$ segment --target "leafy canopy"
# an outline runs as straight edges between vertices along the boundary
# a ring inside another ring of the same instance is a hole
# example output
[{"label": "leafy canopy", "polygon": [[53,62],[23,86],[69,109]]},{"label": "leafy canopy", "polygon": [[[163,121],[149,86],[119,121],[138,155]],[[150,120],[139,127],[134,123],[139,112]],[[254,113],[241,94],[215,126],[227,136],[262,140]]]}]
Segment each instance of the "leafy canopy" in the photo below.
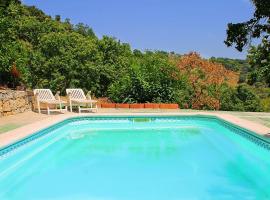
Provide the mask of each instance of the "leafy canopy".
[{"label": "leafy canopy", "polygon": [[269,39],[270,33],[270,0],[251,0],[255,7],[255,11],[252,18],[245,22],[233,24],[231,23],[228,24],[227,37],[225,43],[227,46],[231,46],[235,45],[237,50],[242,51],[244,47],[248,45],[254,38],[261,38],[261,43],[256,47],[252,46],[249,51],[248,60],[251,67],[251,73],[249,74],[249,78],[248,83],[253,84],[257,82],[263,82],[270,86],[270,37]]},{"label": "leafy canopy", "polygon": [[253,39],[251,38],[258,38],[263,37],[264,39],[268,39],[270,34],[270,1],[268,0],[252,0],[252,4],[253,3],[255,7],[255,11],[252,18],[246,22],[236,23],[235,24],[231,23],[228,24],[227,34],[227,38],[225,42],[226,46],[231,46],[235,45],[236,49],[240,51],[242,51],[245,46]]}]

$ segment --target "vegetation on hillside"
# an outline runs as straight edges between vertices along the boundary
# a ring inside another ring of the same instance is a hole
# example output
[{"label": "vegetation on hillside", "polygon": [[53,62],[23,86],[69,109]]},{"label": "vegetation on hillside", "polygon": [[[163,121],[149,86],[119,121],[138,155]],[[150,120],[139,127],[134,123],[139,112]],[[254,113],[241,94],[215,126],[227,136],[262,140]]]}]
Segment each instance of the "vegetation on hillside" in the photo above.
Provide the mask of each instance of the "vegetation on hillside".
[{"label": "vegetation on hillside", "polygon": [[[92,91],[96,97],[107,97],[116,102],[176,102],[183,108],[192,108],[197,109],[255,111],[267,110],[253,88],[246,84],[250,82],[245,79],[241,80],[242,84],[238,84],[239,75],[246,64],[245,61],[214,58],[209,60],[202,58],[196,53],[190,53],[182,56],[161,51],[150,51],[142,52],[138,50],[132,50],[129,45],[111,37],[105,36],[99,39],[90,27],[81,23],[76,25],[71,24],[69,20],[61,20],[60,15],[53,18],[45,14],[37,8],[23,5],[18,1],[10,0],[0,6],[0,85],[5,85],[9,87],[14,87],[18,85],[23,85],[28,88],[50,88],[54,91],[60,90],[64,94],[65,89],[69,87],[76,87]],[[264,99],[269,98],[266,94]],[[245,76],[249,73],[247,69]],[[256,58],[252,59],[256,62]]]},{"label": "vegetation on hillside", "polygon": [[189,106],[195,109],[213,109],[217,110],[220,109],[220,104],[222,88],[225,86],[230,87],[236,87],[238,79],[238,74],[232,71],[226,69],[223,65],[201,58],[199,54],[195,53],[191,53],[183,56],[183,57],[177,61],[177,66],[182,73],[188,78],[188,82],[191,87],[192,94],[189,99]]},{"label": "vegetation on hillside", "polygon": [[226,69],[237,72],[244,68],[249,68],[249,64],[247,60],[236,59],[224,58],[218,58],[212,57],[211,56],[210,61],[219,63],[223,65]]}]

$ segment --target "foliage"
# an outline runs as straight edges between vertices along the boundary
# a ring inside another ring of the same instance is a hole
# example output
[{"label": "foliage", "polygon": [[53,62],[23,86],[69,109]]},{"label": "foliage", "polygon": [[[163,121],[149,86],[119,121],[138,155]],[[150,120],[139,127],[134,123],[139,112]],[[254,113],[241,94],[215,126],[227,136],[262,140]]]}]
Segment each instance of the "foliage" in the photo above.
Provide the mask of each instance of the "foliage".
[{"label": "foliage", "polygon": [[96,38],[96,36],[93,30],[87,25],[82,24],[84,23],[80,23],[76,24],[73,28],[75,32],[79,33],[84,36],[88,36],[94,38]]},{"label": "foliage", "polygon": [[[177,103],[183,108],[206,109],[241,110],[257,111],[261,109],[257,94],[261,98],[266,99],[270,97],[263,94],[267,91],[255,89],[258,80],[262,82],[266,80],[264,72],[254,67],[266,53],[258,48],[249,54],[250,63],[256,72],[252,77],[257,78],[253,87],[244,85],[237,86],[239,74],[245,69],[242,74],[246,75],[250,69],[245,61],[220,58],[203,59],[196,53],[181,56],[172,52],[156,51],[149,51],[131,50],[129,44],[123,43],[115,38],[104,36],[99,39],[90,27],[81,23],[75,25],[71,24],[69,19],[62,20],[60,16],[51,17],[35,7],[22,5],[19,0],[6,0],[4,4],[0,5],[0,85],[6,85],[13,88],[19,85],[24,85],[29,88],[51,88],[54,92],[59,90],[63,93],[67,87],[76,87],[92,91],[96,97],[107,97],[116,102],[158,102]],[[266,110],[268,103],[263,101]],[[260,56],[254,53],[261,52]]]},{"label": "foliage", "polygon": [[126,74],[117,81],[112,84],[109,90],[111,98],[116,102],[138,102],[142,103],[149,102],[176,102],[183,106],[187,99],[187,86],[185,80],[185,78],[180,76],[179,70],[172,65],[169,61],[168,56],[159,52],[153,52],[139,53],[137,50],[131,66],[128,70]]},{"label": "foliage", "polygon": [[212,56],[209,60],[213,62],[222,64],[226,69],[237,72],[241,70],[242,68],[249,67],[249,65],[247,61],[246,60],[236,59],[223,58],[217,57],[219,58],[213,57]]},{"label": "foliage", "polygon": [[252,38],[258,38],[262,37],[265,39],[269,38],[270,32],[270,19],[269,21],[270,13],[270,1],[268,0],[252,0],[253,3],[255,7],[255,11],[253,16],[254,17],[249,20],[245,22],[233,24],[231,23],[228,24],[227,34],[227,38],[225,42],[226,46],[231,46],[235,44],[237,50],[242,51],[244,46],[248,44]]},{"label": "foliage", "polygon": [[251,111],[253,112],[258,111],[262,111],[262,107],[260,101],[260,100],[256,94],[250,89],[250,87],[244,84],[241,84],[234,89],[226,85],[223,85],[221,93],[221,99],[220,97],[221,103],[221,110],[240,111]]},{"label": "foliage", "polygon": [[263,83],[258,82],[256,83],[252,86],[250,86],[250,87],[254,93],[255,93],[260,97],[258,98],[262,99],[270,97],[270,88],[265,86],[265,84]]},{"label": "foliage", "polygon": [[252,0],[255,7],[255,11],[252,18],[245,22],[233,24],[231,23],[228,24],[227,37],[225,44],[228,46],[236,45],[236,50],[242,51],[244,47],[250,43],[252,39],[257,38],[261,38],[262,40],[258,47],[251,47],[249,53],[248,59],[250,65],[252,69],[251,73],[249,74],[249,78],[248,83],[253,84],[258,81],[261,82],[266,82],[270,87],[270,64],[269,66],[270,58],[269,48],[270,46],[270,0]]},{"label": "foliage", "polygon": [[239,78],[238,83],[246,83],[248,80],[249,75],[251,71],[251,67],[247,59],[245,60],[238,59],[220,58],[211,57],[210,60],[210,61],[222,64],[226,69],[234,71],[239,73]]},{"label": "foliage", "polygon": [[98,77],[95,69],[91,70],[94,66],[94,62],[98,60],[97,46],[95,41],[83,37],[77,33],[56,33],[52,32],[43,36],[39,41],[38,50],[32,55],[33,57],[29,66],[31,75],[28,81],[32,87],[40,87],[51,88],[54,90],[63,90],[68,87],[76,87],[80,86],[83,88],[89,88],[90,85],[94,90],[96,80]]},{"label": "foliage", "polygon": [[191,86],[193,95],[190,96],[190,106],[195,109],[213,109],[218,110],[220,107],[219,98],[220,90],[220,86],[225,82],[232,85],[236,85],[235,78],[237,81],[237,75],[231,71],[227,70],[220,64],[209,61],[201,58],[199,54],[195,53],[191,53],[181,57],[177,65],[181,72],[188,76],[189,82]]},{"label": "foliage", "polygon": [[11,3],[20,4],[21,4],[21,1],[19,0],[1,0],[0,3],[0,8],[6,9]]},{"label": "foliage", "polygon": [[1,13],[0,24],[0,84],[6,84],[11,87],[14,83],[12,75],[10,71],[12,65],[16,64],[18,70],[22,75],[20,81],[28,86],[32,88],[39,87],[48,87],[53,89],[54,91],[59,90],[64,91],[66,87],[80,87],[86,90],[91,90],[98,96],[105,96],[109,85],[116,79],[120,72],[118,71],[124,71],[125,66],[129,64],[129,57],[132,53],[129,46],[109,37],[104,37],[100,40],[96,37],[91,28],[83,24],[71,25],[68,20],[62,22],[59,20],[54,20],[35,7],[29,7],[12,3],[7,7],[7,13]]},{"label": "foliage", "polygon": [[252,68],[252,72],[249,76],[249,84],[254,84],[257,82],[264,82],[270,86],[270,45],[269,41],[265,40],[263,40],[262,44],[258,45],[258,47],[251,47],[251,48],[248,55],[248,59],[250,64]]},{"label": "foliage", "polygon": [[262,107],[263,111],[268,112],[270,112],[270,97],[264,99],[262,99],[261,102]]}]

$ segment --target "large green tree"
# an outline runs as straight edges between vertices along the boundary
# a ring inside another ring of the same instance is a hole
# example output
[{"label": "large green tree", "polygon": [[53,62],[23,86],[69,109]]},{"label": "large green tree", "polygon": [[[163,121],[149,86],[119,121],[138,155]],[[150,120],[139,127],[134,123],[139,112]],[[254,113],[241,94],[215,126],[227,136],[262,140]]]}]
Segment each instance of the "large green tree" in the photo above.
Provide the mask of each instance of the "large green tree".
[{"label": "large green tree", "polygon": [[266,83],[269,87],[270,85],[270,42],[265,39],[264,38],[263,42],[256,47],[254,46],[251,47],[248,54],[248,59],[250,64],[252,68],[252,72],[249,75],[249,84],[253,85],[257,83],[258,82]]},{"label": "large green tree", "polygon": [[227,38],[225,42],[226,46],[231,46],[235,45],[236,49],[240,51],[242,51],[245,46],[249,44],[250,41],[254,38],[258,38],[263,37],[264,39],[268,39],[270,35],[270,1],[268,0],[251,0],[255,7],[255,11],[252,18],[246,22],[236,23],[235,24],[231,23],[228,24],[227,34]]},{"label": "large green tree", "polygon": [[99,58],[97,48],[96,40],[82,36],[82,35],[73,32],[57,33],[52,32],[40,38],[38,49],[32,56],[31,62],[29,64],[31,76],[28,82],[31,83],[32,87],[48,87],[54,90],[60,90],[64,91],[65,88],[70,87],[81,87],[85,89],[95,89],[98,76],[97,75],[98,73],[94,67]]},{"label": "large green tree", "polygon": [[149,102],[176,102],[183,106],[188,100],[189,92],[187,80],[185,77],[181,76],[180,72],[169,60],[169,55],[162,52],[151,52],[141,53],[136,49],[132,65],[126,73],[112,84],[109,89],[110,98],[117,102],[138,102],[142,103]]},{"label": "large green tree", "polygon": [[0,10],[1,8],[5,9],[12,3],[21,4],[21,1],[19,0],[0,0]]},{"label": "large green tree", "polygon": [[227,38],[225,42],[226,46],[231,46],[235,45],[236,50],[242,51],[245,46],[249,45],[252,41],[252,39],[261,39],[261,43],[256,47],[251,47],[248,57],[249,62],[252,69],[250,76],[249,83],[261,82],[265,82],[270,86],[270,40],[270,0],[251,0],[255,7],[255,11],[253,17],[249,20],[245,22],[237,23],[236,24],[230,23],[228,25],[227,34]]}]

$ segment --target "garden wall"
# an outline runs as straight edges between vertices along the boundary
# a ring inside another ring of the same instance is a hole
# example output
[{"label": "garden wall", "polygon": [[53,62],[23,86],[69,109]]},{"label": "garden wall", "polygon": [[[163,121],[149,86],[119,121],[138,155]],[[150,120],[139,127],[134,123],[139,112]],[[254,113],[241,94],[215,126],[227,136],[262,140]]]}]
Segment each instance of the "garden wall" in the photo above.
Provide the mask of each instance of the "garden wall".
[{"label": "garden wall", "polygon": [[19,113],[20,113],[31,110],[32,108],[32,94],[29,92],[25,91],[5,90],[0,90],[0,117],[4,116],[13,115]]}]

